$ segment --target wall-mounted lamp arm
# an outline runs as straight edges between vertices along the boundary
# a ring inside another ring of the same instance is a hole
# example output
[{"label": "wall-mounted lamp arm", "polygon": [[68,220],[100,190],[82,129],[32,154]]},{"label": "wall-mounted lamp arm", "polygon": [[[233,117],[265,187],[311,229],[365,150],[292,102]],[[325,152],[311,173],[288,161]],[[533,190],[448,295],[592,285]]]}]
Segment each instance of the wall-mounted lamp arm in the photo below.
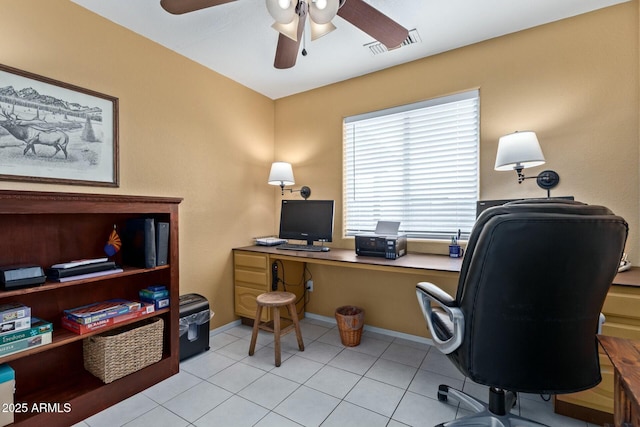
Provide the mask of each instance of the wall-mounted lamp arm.
[{"label": "wall-mounted lamp arm", "polygon": [[550,189],[551,189],[558,185],[560,179],[558,173],[552,170],[546,170],[535,176],[526,177],[522,172],[523,168],[521,165],[517,165],[514,168],[518,176],[518,183],[520,184],[526,179],[536,179],[537,185],[541,188],[547,190],[547,197],[550,198]]},{"label": "wall-mounted lamp arm", "polygon": [[[310,187],[306,186],[302,186],[301,188],[296,190],[288,188],[285,190],[289,190],[291,193],[296,192],[300,192],[301,198],[302,196],[305,200],[310,197],[311,191]],[[284,195],[285,189],[285,185],[282,181],[280,185],[281,191],[281,195]]]}]

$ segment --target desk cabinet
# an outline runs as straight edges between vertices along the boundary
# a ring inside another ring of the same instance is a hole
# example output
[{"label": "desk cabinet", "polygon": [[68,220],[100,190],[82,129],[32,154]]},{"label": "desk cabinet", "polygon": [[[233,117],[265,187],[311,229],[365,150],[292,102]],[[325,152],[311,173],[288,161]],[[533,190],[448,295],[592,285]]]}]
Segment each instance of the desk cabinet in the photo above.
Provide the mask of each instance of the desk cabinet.
[{"label": "desk cabinet", "polygon": [[[602,312],[606,316],[606,321],[602,328],[603,335],[640,340],[640,287],[634,285],[635,280],[640,282],[640,268],[635,268],[628,272],[620,273],[616,278],[615,283],[630,281],[628,285],[613,284],[604,303]],[[565,395],[558,395],[555,400],[555,412],[583,420],[600,425],[613,422],[614,369],[609,359],[600,347],[600,358],[602,381],[598,386],[582,392]]]},{"label": "desk cabinet", "polygon": [[[237,250],[234,250],[234,280],[235,314],[245,319],[254,319],[257,307],[256,302],[257,295],[271,291],[272,281],[271,264],[277,260],[271,258],[269,254]],[[279,278],[287,280],[284,287],[281,281],[278,285],[278,291],[284,290],[296,294],[299,319],[304,317],[304,286],[302,276],[305,263],[278,260]],[[272,320],[272,310],[262,310],[261,321],[268,322]],[[287,311],[283,310],[280,316],[290,318]]]}]

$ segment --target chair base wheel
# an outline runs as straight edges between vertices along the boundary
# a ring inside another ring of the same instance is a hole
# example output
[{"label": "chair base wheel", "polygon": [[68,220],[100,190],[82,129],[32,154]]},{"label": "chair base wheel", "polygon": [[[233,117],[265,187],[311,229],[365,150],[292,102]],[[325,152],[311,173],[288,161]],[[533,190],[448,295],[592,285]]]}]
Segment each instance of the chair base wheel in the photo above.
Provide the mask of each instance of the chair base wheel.
[{"label": "chair base wheel", "polygon": [[438,390],[437,397],[438,401],[445,402],[447,402],[448,398],[449,386],[442,384],[440,384]]}]

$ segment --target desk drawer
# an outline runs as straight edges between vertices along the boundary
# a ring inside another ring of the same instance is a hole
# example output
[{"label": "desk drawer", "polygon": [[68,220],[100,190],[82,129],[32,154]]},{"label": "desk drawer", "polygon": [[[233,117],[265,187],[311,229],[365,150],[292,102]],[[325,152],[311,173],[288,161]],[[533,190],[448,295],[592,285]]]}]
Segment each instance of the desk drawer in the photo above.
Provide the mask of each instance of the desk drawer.
[{"label": "desk drawer", "polygon": [[[239,316],[254,319],[256,312],[257,305],[256,300],[257,296],[263,293],[264,291],[235,285],[235,313]],[[261,320],[266,322],[271,320],[271,310],[268,308],[264,308],[261,316]]]},{"label": "desk drawer", "polygon": [[234,272],[236,285],[246,286],[261,290],[262,292],[266,292],[269,290],[268,285],[268,276],[266,272],[262,271],[254,271],[244,270],[236,268]]},{"label": "desk drawer", "polygon": [[252,269],[257,269],[266,271],[268,264],[268,256],[263,254],[251,254],[240,252],[236,252],[234,255],[234,262],[236,267],[244,267]]},{"label": "desk drawer", "polygon": [[625,322],[620,322],[620,319],[616,318],[610,318],[608,316],[606,321],[602,327],[602,335],[612,336],[636,340],[640,340],[640,325],[636,324],[632,324]]}]

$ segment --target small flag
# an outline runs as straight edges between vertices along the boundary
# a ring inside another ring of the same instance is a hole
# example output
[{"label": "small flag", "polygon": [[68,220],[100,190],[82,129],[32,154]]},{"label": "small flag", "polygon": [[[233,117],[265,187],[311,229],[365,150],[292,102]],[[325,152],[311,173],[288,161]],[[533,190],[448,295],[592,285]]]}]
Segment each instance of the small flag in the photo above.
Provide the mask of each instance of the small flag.
[{"label": "small flag", "polygon": [[119,236],[116,231],[116,227],[114,224],[114,228],[110,235],[110,236],[104,248],[104,252],[109,256],[113,256],[120,250],[121,246],[121,241]]}]

